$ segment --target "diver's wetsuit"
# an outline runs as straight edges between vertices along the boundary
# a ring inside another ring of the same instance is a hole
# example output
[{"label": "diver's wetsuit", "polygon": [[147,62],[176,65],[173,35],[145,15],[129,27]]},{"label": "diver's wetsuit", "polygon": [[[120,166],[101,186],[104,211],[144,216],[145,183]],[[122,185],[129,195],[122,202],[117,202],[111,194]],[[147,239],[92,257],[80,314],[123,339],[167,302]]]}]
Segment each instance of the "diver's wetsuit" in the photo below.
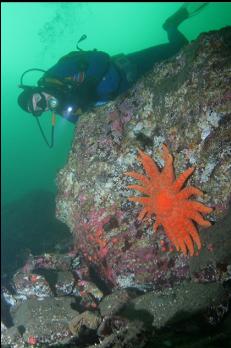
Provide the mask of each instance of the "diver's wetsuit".
[{"label": "diver's wetsuit", "polygon": [[[188,43],[187,39],[178,30],[176,26],[169,26],[166,30],[168,35],[169,43],[159,45],[126,55],[122,54],[111,57],[107,53],[100,51],[82,51],[80,56],[78,52],[72,52],[60,59],[54,66],[47,70],[41,80],[45,91],[58,99],[58,107],[55,111],[69,121],[75,123],[78,119],[79,115],[92,107],[101,105],[116,98],[117,96],[126,91],[142,76],[151,69],[155,63],[159,62],[171,57],[179,51],[182,47]],[[52,86],[46,82],[49,79],[59,79],[68,81],[68,85],[71,81],[73,87],[71,89],[62,87]],[[79,79],[84,75],[84,80],[79,84]],[[86,68],[80,68],[83,64]]]},{"label": "diver's wetsuit", "polygon": [[173,56],[184,46],[189,42],[180,31],[176,27],[172,26],[166,29],[168,35],[169,43],[163,44],[156,46],[151,47],[143,50],[126,55],[126,56],[137,68],[137,74],[136,78],[139,78],[153,67],[155,63],[162,61],[169,58]]},{"label": "diver's wetsuit", "polygon": [[[36,93],[46,92],[56,98],[57,107],[53,110],[69,121],[75,123],[78,119],[79,115],[93,107],[102,105],[114,99],[121,94],[126,91],[141,77],[152,69],[155,64],[170,58],[177,54],[181,48],[188,44],[188,40],[184,36],[178,29],[178,26],[185,20],[198,12],[209,3],[199,3],[195,7],[193,3],[184,3],[173,15],[168,18],[163,25],[163,29],[167,32],[169,42],[128,54],[119,54],[115,56],[111,56],[105,52],[95,50],[89,51],[71,52],[63,57],[52,67],[46,71],[44,75],[38,82],[39,89]],[[25,89],[18,98],[18,102],[22,109],[29,113],[28,105],[31,105],[31,100],[36,88],[30,89],[22,87]]]}]

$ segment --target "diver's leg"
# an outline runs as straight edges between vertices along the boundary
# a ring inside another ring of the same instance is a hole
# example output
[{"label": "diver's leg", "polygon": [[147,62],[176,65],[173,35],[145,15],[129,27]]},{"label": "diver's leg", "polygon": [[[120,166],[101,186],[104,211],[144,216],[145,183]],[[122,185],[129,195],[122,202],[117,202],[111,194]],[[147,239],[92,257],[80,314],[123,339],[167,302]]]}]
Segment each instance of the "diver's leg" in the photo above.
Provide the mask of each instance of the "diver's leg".
[{"label": "diver's leg", "polygon": [[199,13],[203,8],[209,4],[209,2],[185,2],[173,15],[168,18],[167,19],[163,25],[163,28],[166,30],[170,27],[172,26],[177,27],[186,19],[191,17]]},{"label": "diver's leg", "polygon": [[180,31],[175,27],[172,26],[166,29],[169,41],[169,43],[155,46],[136,52],[127,55],[127,57],[133,65],[134,64],[137,68],[137,79],[152,68],[155,63],[162,61],[169,58],[173,56],[184,46],[189,42]]},{"label": "diver's leg", "polygon": [[162,28],[167,32],[169,43],[156,46],[140,51],[132,53],[127,55],[127,57],[131,62],[137,66],[137,78],[138,78],[151,69],[155,63],[156,63],[169,58],[173,56],[183,47],[189,42],[182,33],[178,30],[178,26],[185,20],[190,17],[198,13],[202,8],[209,3],[199,3],[185,3],[181,6],[179,10],[166,20]]},{"label": "diver's leg", "polygon": [[[182,33],[177,28],[180,23],[180,20],[178,20],[178,23],[173,24],[172,22],[164,27],[167,33],[168,37],[169,43],[155,46],[136,52],[127,55],[127,57],[131,62],[137,66],[137,78],[138,78],[153,67],[154,64],[169,58],[173,56],[184,46],[189,42]],[[186,19],[185,17],[181,16],[182,20]]]},{"label": "diver's leg", "polygon": [[183,46],[178,44],[176,45],[172,43],[166,43],[168,44],[164,44],[148,48],[141,51],[135,52],[131,54],[126,55],[129,60],[132,64],[136,66],[137,74],[136,79],[140,78],[144,74],[152,69],[155,63],[157,63],[169,58],[175,55]]}]

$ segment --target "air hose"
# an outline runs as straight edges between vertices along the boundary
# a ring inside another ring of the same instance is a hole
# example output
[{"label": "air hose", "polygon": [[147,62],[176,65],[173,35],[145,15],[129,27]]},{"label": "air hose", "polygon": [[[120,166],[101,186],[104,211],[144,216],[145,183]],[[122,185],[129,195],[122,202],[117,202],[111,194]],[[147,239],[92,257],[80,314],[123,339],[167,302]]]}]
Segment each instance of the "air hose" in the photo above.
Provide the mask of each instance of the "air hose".
[{"label": "air hose", "polygon": [[51,135],[51,140],[50,144],[49,144],[44,132],[42,128],[38,117],[36,117],[37,124],[38,124],[40,131],[45,142],[49,148],[52,148],[54,144],[54,131],[56,120],[56,115],[54,111],[52,113],[52,117],[51,124],[52,122]]}]

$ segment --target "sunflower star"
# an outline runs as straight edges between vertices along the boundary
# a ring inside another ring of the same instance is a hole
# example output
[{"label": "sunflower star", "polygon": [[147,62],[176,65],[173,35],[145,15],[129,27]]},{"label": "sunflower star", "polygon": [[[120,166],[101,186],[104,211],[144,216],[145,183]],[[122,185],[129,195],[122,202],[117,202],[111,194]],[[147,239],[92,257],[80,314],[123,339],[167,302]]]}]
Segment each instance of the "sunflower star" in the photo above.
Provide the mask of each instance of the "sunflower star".
[{"label": "sunflower star", "polygon": [[129,185],[128,188],[137,190],[145,194],[147,197],[130,197],[129,200],[143,204],[143,208],[139,214],[138,220],[142,220],[146,216],[150,217],[153,213],[157,216],[153,227],[156,232],[159,225],[162,225],[169,239],[175,246],[178,252],[181,250],[186,256],[188,250],[191,256],[194,254],[194,247],[193,242],[197,243],[198,251],[201,247],[201,243],[199,235],[193,221],[204,227],[208,227],[212,224],[209,221],[204,219],[200,213],[210,213],[213,209],[197,201],[193,201],[188,199],[191,195],[203,195],[203,192],[194,186],[189,186],[182,189],[183,186],[193,172],[195,168],[191,167],[185,170],[176,180],[173,165],[173,158],[169,151],[167,146],[163,143],[163,156],[165,163],[164,168],[160,171],[153,159],[142,151],[138,150],[139,154],[138,159],[142,164],[146,172],[147,176],[138,173],[134,171],[123,173],[140,181],[142,185]]}]

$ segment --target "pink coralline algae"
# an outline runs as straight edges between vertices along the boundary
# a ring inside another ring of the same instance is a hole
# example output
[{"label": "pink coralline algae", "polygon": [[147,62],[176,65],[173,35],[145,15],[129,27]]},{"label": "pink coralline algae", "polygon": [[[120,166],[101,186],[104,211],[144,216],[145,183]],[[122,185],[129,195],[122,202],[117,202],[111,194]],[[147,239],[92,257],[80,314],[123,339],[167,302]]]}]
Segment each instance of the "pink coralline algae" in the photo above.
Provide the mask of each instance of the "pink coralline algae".
[{"label": "pink coralline algae", "polygon": [[[106,210],[102,208],[100,209],[91,211],[90,213],[78,219],[78,225],[76,229],[77,232],[75,236],[77,249],[79,249],[89,264],[93,265],[100,272],[101,276],[109,285],[118,286],[122,286],[123,282],[121,274],[131,279],[129,285],[134,285],[132,277],[136,276],[136,281],[141,284],[148,279],[150,283],[155,279],[161,279],[168,269],[169,271],[169,265],[175,263],[174,258],[167,254],[160,262],[160,246],[156,243],[152,246],[148,246],[144,239],[142,242],[142,235],[137,241],[135,237],[137,232],[133,225],[127,224],[125,214],[118,210],[108,215]],[[174,272],[170,271],[169,273],[171,280],[166,280],[163,284],[170,286],[173,280],[187,278],[188,270],[184,260],[182,260],[182,265],[175,267]],[[111,231],[115,232],[110,235]],[[160,285],[156,285],[156,289]]]},{"label": "pink coralline algae", "polygon": [[[106,278],[110,280],[110,282],[114,282],[112,270],[108,266],[106,260],[107,257],[113,249],[113,245],[119,240],[116,237],[112,238],[108,238],[105,230],[105,226],[109,223],[111,219],[111,215],[106,215],[106,209],[101,209],[97,210],[92,210],[89,214],[82,218],[80,223],[77,224],[78,232],[76,236],[76,244],[81,251],[84,257],[91,263],[96,265],[103,264],[102,271]],[[119,214],[116,215],[119,217]]]}]

